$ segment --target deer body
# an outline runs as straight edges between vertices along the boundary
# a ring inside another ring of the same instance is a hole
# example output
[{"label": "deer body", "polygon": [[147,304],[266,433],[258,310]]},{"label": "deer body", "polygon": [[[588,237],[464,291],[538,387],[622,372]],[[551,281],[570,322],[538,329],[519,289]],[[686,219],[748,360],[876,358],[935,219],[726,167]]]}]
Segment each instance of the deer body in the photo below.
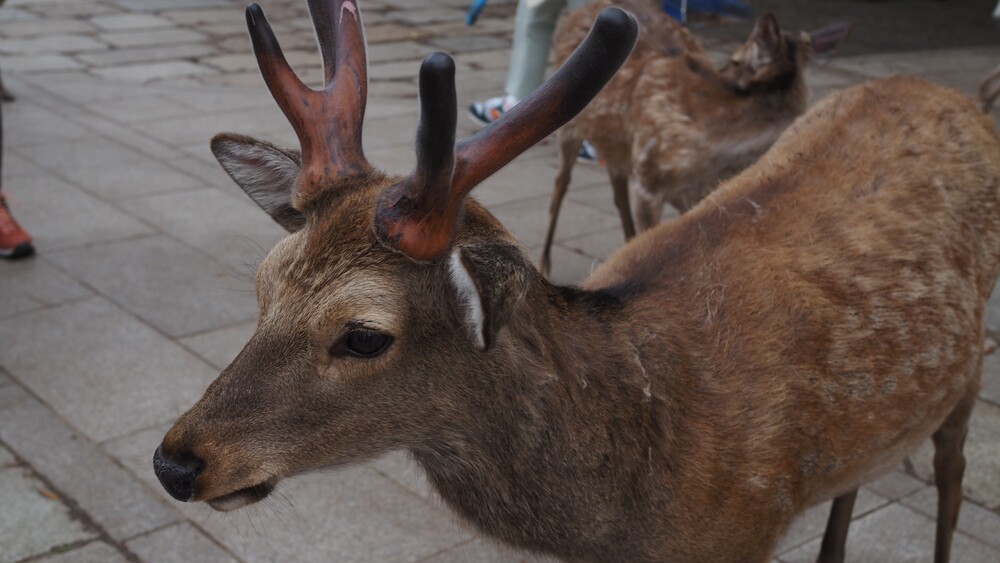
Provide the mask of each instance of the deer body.
[{"label": "deer body", "polygon": [[[557,175],[550,212],[550,223],[540,267],[546,275],[550,266],[549,249],[553,241],[559,209],[569,183],[576,156],[584,139],[593,144],[606,165],[626,239],[658,224],[664,203],[669,203],[681,212],[687,211],[719,184],[756,161],[807,106],[808,92],[803,72],[814,50],[830,51],[843,40],[850,28],[844,24],[816,37],[816,46],[807,34],[797,38],[781,33],[772,15],[762,16],[749,40],[733,54],[727,67],[718,71],[695,37],[650,2],[600,0],[569,14],[559,29],[556,41],[556,61],[563,61],[581,41],[594,14],[606,5],[621,5],[636,14],[641,32],[636,49],[618,74],[590,105],[559,131],[561,167]],[[629,176],[637,178],[634,223],[629,196]]]},{"label": "deer body", "polygon": [[[508,543],[575,561],[766,561],[791,519],[809,505],[848,493],[895,463],[922,439],[934,435],[936,477],[941,497],[936,560],[945,562],[961,495],[962,443],[980,375],[985,304],[1000,271],[1000,145],[991,122],[958,93],[917,79],[892,78],[833,95],[790,128],[766,156],[677,221],[649,230],[615,254],[577,289],[548,284],[502,225],[465,193],[523,147],[544,137],[587,101],[572,84],[598,87],[624,59],[636,25],[621,11],[604,12],[581,51],[537,95],[455,148],[454,66],[444,54],[430,55],[421,68],[417,168],[409,177],[390,177],[368,166],[360,147],[360,126],[334,114],[327,130],[309,111],[356,112],[358,91],[336,83],[365,84],[359,19],[326,17],[356,11],[352,2],[311,3],[331,85],[319,93],[296,85],[258,6],[248,9],[251,32],[265,79],[298,132],[309,157],[245,137],[218,135],[211,146],[224,167],[258,204],[293,233],[272,250],[257,272],[258,328],[244,350],[170,430],[153,457],[156,475],[173,497],[228,511],[264,499],[281,479],[306,471],[364,461],[396,448],[410,451],[447,504],[483,532]],[[559,119],[546,104],[552,99],[568,104]]]}]

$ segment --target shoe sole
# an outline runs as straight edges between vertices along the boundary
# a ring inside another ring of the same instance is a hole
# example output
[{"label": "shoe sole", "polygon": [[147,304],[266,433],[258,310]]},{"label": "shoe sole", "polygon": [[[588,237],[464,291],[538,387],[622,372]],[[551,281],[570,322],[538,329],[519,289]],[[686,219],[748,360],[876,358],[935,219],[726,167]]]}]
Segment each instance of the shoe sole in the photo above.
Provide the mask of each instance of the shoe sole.
[{"label": "shoe sole", "polygon": [[11,260],[27,257],[34,254],[35,250],[32,244],[29,242],[20,244],[10,250],[4,249],[0,249],[0,257]]}]

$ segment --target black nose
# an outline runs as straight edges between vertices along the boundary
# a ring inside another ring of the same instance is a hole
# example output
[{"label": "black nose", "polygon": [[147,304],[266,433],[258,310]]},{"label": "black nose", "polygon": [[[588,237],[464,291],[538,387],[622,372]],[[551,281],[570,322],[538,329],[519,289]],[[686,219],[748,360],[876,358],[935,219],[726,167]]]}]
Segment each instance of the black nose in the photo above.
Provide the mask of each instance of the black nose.
[{"label": "black nose", "polygon": [[193,494],[195,481],[203,469],[205,464],[202,460],[190,453],[182,453],[176,458],[167,457],[161,454],[161,446],[156,449],[153,459],[153,466],[155,474],[166,491],[174,498],[180,501],[186,502],[190,500]]}]

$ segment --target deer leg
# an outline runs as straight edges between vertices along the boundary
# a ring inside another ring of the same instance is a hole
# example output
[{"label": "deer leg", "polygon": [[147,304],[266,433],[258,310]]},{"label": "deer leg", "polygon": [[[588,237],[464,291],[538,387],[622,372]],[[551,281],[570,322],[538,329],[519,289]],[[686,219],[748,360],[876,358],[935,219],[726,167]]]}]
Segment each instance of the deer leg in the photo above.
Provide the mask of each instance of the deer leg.
[{"label": "deer leg", "polygon": [[559,136],[560,169],[556,177],[549,211],[550,219],[539,268],[542,275],[548,278],[551,265],[551,247],[553,243],[556,226],[562,202],[567,192],[571,177],[571,172],[583,142],[583,140],[571,134],[560,131]]},{"label": "deer leg", "polygon": [[835,498],[832,505],[818,559],[818,563],[842,563],[845,559],[845,547],[853,509],[858,490],[856,489]]},{"label": "deer leg", "polygon": [[994,101],[1000,94],[1000,66],[998,66],[983,80],[980,86],[980,101],[983,111],[989,112],[992,107]]},{"label": "deer leg", "polygon": [[975,392],[970,392],[960,402],[932,437],[935,449],[934,462],[935,485],[938,491],[938,507],[934,562],[939,563],[949,562],[953,533],[957,524],[960,506],[963,498],[962,483],[966,462],[963,452],[964,444],[968,429],[968,422],[976,396]]},{"label": "deer leg", "polygon": [[636,230],[633,220],[629,198],[629,175],[627,171],[613,171],[609,166],[609,176],[613,191],[614,202],[619,212],[622,224],[625,240],[628,241],[636,235]]}]

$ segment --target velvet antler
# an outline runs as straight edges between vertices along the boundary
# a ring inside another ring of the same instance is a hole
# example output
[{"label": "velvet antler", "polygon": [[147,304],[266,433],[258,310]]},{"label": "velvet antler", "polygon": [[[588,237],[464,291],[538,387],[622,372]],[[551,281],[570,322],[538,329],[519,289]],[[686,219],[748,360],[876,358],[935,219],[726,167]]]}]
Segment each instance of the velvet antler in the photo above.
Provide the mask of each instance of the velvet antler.
[{"label": "velvet antler", "polygon": [[306,197],[325,181],[370,173],[372,168],[365,158],[362,147],[362,128],[367,96],[367,65],[364,35],[360,12],[355,3],[349,0],[309,0],[308,4],[320,47],[325,71],[325,88],[321,91],[312,90],[300,81],[287,62],[271,28],[258,4],[250,4],[246,11],[248,27],[259,67],[267,86],[299,138],[302,154],[302,166],[298,181],[297,198]]},{"label": "velvet antler", "polygon": [[635,44],[638,30],[634,17],[613,6],[601,12],[588,36],[569,59],[542,87],[503,116],[454,148],[453,144],[457,110],[454,89],[454,65],[449,56],[439,53],[429,56],[422,65],[420,79],[421,114],[417,140],[417,168],[411,176],[389,188],[379,197],[374,222],[376,233],[385,244],[418,261],[429,261],[441,257],[451,246],[466,196],[474,187],[571,119],[599,92],[626,59]]}]

